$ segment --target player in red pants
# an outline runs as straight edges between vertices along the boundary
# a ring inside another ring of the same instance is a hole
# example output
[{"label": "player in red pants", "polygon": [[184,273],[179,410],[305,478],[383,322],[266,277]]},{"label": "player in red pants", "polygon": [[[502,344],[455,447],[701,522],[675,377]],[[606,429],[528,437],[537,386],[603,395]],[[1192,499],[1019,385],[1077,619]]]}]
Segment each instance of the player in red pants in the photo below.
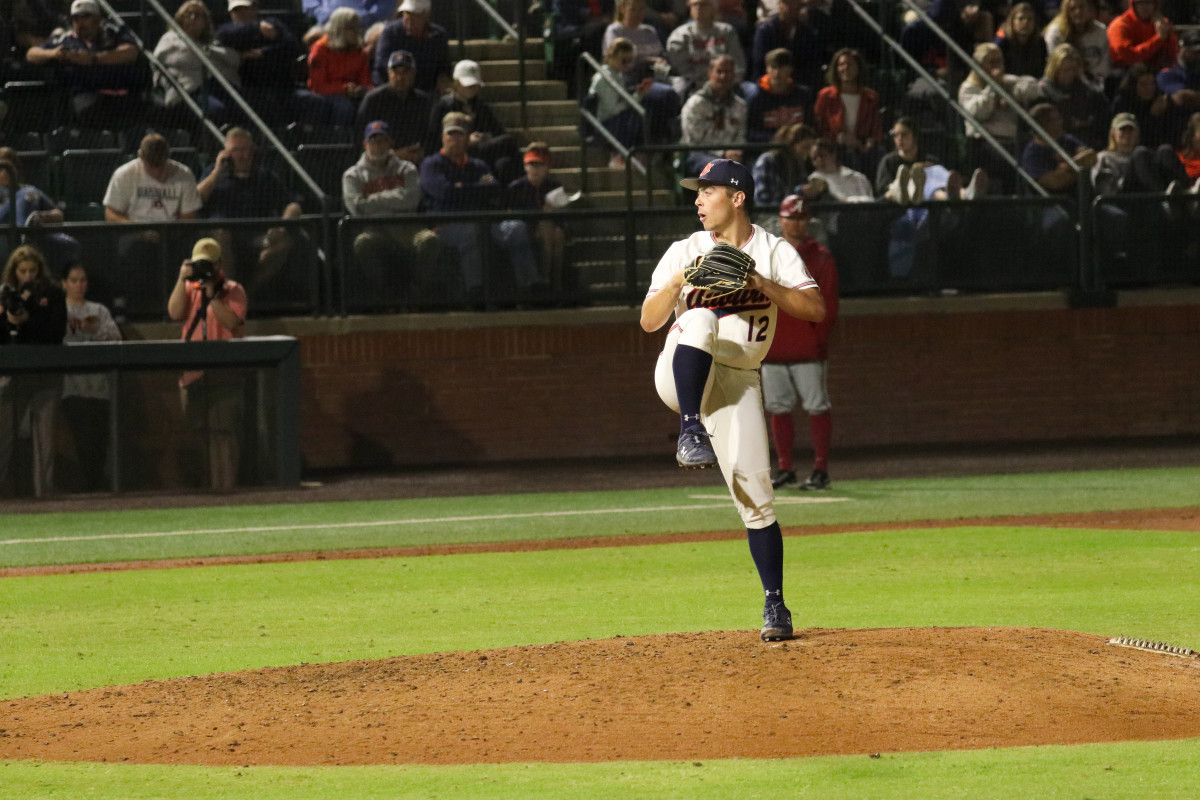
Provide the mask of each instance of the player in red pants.
[{"label": "player in red pants", "polygon": [[790,195],[782,201],[779,213],[783,238],[797,250],[811,275],[817,282],[825,303],[826,315],[822,322],[813,323],[780,314],[775,338],[761,368],[764,401],[779,467],[771,472],[772,485],[776,488],[797,485],[798,481],[793,465],[793,449],[795,437],[793,410],[799,401],[809,417],[814,456],[814,470],[799,488],[806,490],[829,489],[828,461],[832,432],[831,406],[826,381],[829,333],[838,313],[838,281],[836,265],[830,251],[809,235],[808,222],[811,217],[808,201],[798,195]]}]

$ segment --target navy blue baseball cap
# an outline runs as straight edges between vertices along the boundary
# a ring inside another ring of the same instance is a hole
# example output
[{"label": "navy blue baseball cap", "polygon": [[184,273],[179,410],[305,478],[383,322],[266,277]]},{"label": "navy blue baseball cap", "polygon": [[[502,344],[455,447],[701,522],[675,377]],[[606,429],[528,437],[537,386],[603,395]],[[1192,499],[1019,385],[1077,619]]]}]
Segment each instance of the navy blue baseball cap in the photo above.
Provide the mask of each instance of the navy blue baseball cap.
[{"label": "navy blue baseball cap", "polygon": [[697,178],[685,178],[679,182],[682,187],[697,192],[701,183],[706,183],[725,186],[744,192],[747,198],[752,199],[754,195],[754,182],[750,171],[739,162],[728,159],[716,159],[709,162],[703,169]]},{"label": "navy blue baseball cap", "polygon": [[376,135],[390,136],[388,124],[384,121],[380,120],[369,122],[365,127],[364,136],[364,141]]},{"label": "navy blue baseball cap", "polygon": [[398,50],[391,53],[388,60],[388,68],[391,69],[400,67],[416,69],[416,63],[415,58],[412,53],[406,50]]}]

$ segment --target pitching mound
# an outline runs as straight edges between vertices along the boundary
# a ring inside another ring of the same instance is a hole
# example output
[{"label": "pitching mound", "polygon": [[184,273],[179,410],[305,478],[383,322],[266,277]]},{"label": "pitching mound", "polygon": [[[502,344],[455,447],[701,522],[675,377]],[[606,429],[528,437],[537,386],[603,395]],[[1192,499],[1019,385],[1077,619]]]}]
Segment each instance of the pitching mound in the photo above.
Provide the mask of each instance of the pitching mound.
[{"label": "pitching mound", "polygon": [[749,758],[1200,737],[1200,659],[1113,646],[1100,636],[1042,629],[962,628],[937,629],[809,630],[794,641],[764,646],[751,631],[674,634],[281,668],[170,680],[0,703],[0,758],[224,765],[318,765]]}]

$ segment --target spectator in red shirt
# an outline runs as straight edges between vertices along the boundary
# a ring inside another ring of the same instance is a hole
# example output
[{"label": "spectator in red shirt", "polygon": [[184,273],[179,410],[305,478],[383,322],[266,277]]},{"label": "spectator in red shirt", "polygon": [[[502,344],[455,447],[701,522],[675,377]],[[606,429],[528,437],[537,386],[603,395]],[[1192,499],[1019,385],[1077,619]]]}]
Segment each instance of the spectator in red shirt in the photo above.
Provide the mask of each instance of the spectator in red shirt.
[{"label": "spectator in red shirt", "polygon": [[826,307],[826,317],[820,324],[804,321],[779,313],[776,334],[761,369],[763,396],[779,467],[772,471],[772,485],[776,488],[797,484],[792,452],[795,438],[793,411],[798,401],[809,416],[814,455],[814,470],[799,488],[806,490],[829,489],[828,462],[832,428],[831,405],[827,387],[828,335],[837,317],[839,292],[837,270],[832,254],[809,234],[808,225],[811,215],[808,201],[797,195],[790,195],[782,201],[779,212],[782,237],[798,251],[808,271],[817,282]]},{"label": "spectator in red shirt", "polygon": [[813,110],[818,133],[825,139],[840,146],[839,159],[848,166],[868,174],[874,171],[883,152],[881,146],[883,134],[879,95],[875,90],[861,83],[864,65],[861,55],[851,48],[844,48],[834,55],[826,75],[828,85],[819,91]]}]

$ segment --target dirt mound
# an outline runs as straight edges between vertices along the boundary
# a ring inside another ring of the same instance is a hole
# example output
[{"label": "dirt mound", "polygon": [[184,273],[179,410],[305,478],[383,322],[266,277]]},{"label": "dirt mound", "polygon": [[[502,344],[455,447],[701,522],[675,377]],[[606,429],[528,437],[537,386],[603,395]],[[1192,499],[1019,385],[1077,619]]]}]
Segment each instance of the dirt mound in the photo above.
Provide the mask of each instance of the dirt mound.
[{"label": "dirt mound", "polygon": [[1115,646],[1096,635],[1030,628],[956,628],[940,629],[807,630],[790,642],[764,646],[752,631],[671,634],[327,664],[311,664],[179,679],[0,702],[0,758],[224,765],[318,765],[749,758],[1200,737],[1200,660]]}]

